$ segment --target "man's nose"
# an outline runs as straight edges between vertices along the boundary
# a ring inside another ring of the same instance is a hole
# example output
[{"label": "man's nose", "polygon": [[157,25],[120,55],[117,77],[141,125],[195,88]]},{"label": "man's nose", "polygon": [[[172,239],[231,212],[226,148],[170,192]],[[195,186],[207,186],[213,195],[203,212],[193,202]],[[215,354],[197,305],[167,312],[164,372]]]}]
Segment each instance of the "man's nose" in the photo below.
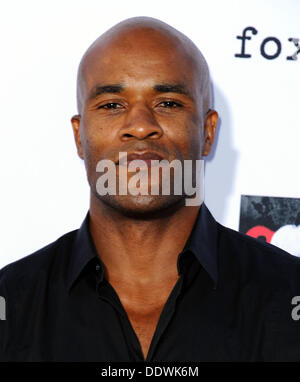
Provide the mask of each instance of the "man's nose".
[{"label": "man's nose", "polygon": [[123,126],[120,130],[119,134],[121,140],[126,141],[134,138],[139,140],[146,139],[157,139],[161,137],[163,133],[163,131],[161,127],[158,123],[149,107],[143,104],[137,104],[132,106],[127,115]]}]

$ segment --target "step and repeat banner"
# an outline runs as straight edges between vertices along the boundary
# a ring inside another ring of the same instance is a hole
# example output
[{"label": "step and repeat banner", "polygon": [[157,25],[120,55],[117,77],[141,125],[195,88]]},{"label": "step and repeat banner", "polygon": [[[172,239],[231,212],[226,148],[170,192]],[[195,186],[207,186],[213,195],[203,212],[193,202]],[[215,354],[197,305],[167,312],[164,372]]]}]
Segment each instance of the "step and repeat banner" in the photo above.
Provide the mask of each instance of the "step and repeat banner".
[{"label": "step and repeat banner", "polygon": [[241,1],[225,0],[171,0],[146,2],[129,0],[116,0],[112,3],[99,0],[70,0],[45,2],[21,1],[2,2],[0,6],[1,21],[0,25],[1,57],[0,63],[1,99],[1,218],[0,267],[29,254],[56,239],[63,234],[79,227],[89,207],[89,191],[83,162],[77,157],[70,120],[71,116],[76,114],[76,78],[78,64],[87,47],[101,34],[119,21],[135,16],[151,16],[162,20],[184,33],[195,42],[207,59],[211,74],[214,105],[220,116],[215,145],[205,164],[205,202],[215,217],[221,224],[281,247],[296,256],[300,256],[300,181],[299,177],[300,157],[300,0],[245,0]]}]

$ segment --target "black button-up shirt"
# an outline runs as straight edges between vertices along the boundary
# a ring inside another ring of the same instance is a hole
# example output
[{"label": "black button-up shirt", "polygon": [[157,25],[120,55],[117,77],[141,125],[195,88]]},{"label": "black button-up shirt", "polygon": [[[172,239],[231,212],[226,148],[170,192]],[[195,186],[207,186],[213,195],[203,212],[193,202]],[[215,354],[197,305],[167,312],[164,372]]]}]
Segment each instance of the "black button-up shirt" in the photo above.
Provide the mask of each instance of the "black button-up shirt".
[{"label": "black button-up shirt", "polygon": [[[161,313],[147,356],[146,361],[300,361],[300,322],[297,318],[297,306],[292,305],[292,298],[300,293],[300,260],[279,249],[225,227],[216,222],[203,203],[185,248],[178,256],[177,264],[179,277]],[[105,277],[101,254],[97,254],[89,230],[89,213],[80,228],[67,234],[33,254],[8,265],[0,271],[0,295],[6,299],[6,320],[0,320],[0,361],[144,361],[140,344],[117,294]]]}]

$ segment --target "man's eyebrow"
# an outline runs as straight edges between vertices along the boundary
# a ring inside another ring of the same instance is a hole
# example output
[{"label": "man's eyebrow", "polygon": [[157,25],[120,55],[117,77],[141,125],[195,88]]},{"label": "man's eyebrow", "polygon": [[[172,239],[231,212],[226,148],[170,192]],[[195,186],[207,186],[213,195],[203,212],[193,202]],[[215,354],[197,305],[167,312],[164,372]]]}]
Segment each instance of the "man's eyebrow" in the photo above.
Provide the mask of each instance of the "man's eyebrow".
[{"label": "man's eyebrow", "polygon": [[157,92],[166,93],[170,92],[175,93],[177,93],[189,96],[189,97],[193,98],[190,92],[186,86],[187,85],[181,84],[175,84],[161,83],[163,84],[158,84],[153,87]]},{"label": "man's eyebrow", "polygon": [[[186,95],[190,97],[191,98],[193,98],[191,94],[186,85],[179,83],[172,84],[166,83],[160,83],[162,84],[157,84],[153,86],[154,90],[160,93],[176,93]],[[102,94],[109,93],[119,93],[125,90],[125,86],[121,84],[109,84],[105,85],[97,85],[92,88],[88,97],[88,100],[91,100]]]},{"label": "man's eyebrow", "polygon": [[94,86],[90,92],[88,99],[91,100],[102,94],[109,93],[119,93],[124,90],[124,86],[121,84],[110,84],[106,85],[98,85]]}]

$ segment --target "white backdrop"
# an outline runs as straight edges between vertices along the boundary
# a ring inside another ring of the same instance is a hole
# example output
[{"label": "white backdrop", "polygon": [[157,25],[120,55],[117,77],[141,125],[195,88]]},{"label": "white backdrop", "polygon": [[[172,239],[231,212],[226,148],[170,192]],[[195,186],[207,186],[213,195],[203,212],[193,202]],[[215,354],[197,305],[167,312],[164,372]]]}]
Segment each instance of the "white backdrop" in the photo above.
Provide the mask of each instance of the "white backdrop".
[{"label": "white backdrop", "polygon": [[[69,231],[79,227],[88,209],[89,191],[83,164],[77,156],[70,121],[71,116],[76,113],[76,72],[81,57],[87,48],[101,33],[125,18],[144,15],[159,18],[189,36],[199,47],[208,61],[214,88],[215,108],[221,117],[215,150],[206,163],[206,203],[217,220],[231,228],[238,229],[241,194],[293,197],[300,197],[299,162],[300,128],[299,124],[300,88],[300,53],[297,60],[287,60],[296,50],[296,45],[287,38],[300,38],[300,0],[294,0],[225,0],[158,0],[150,2],[134,0],[80,0],[20,1],[0,2],[0,31],[1,53],[0,67],[1,127],[1,214],[0,267],[31,253]],[[257,30],[257,35],[247,32],[251,38],[245,45],[249,58],[234,57],[241,52],[242,40],[236,38],[249,25]],[[266,59],[261,53],[261,45],[265,55],[276,56],[280,41],[282,51],[276,59]],[[264,40],[269,37],[275,37],[277,42]]]}]

